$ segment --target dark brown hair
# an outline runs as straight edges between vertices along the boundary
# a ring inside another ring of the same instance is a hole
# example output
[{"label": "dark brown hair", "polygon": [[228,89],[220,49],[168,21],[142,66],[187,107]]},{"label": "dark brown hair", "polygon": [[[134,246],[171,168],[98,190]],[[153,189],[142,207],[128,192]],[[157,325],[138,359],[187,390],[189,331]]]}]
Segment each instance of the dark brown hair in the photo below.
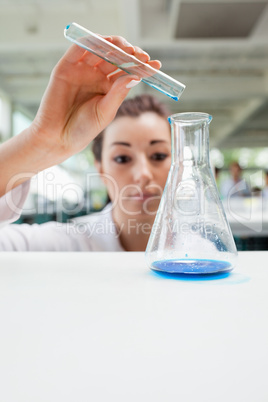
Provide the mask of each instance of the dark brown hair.
[{"label": "dark brown hair", "polygon": [[[115,119],[124,116],[137,117],[146,112],[153,112],[161,117],[166,118],[170,115],[168,108],[156,98],[150,95],[144,95],[146,94],[127,99],[122,103],[117,112]],[[104,130],[92,141],[92,149],[94,156],[97,161],[101,161],[102,153],[102,147],[105,130]]]}]

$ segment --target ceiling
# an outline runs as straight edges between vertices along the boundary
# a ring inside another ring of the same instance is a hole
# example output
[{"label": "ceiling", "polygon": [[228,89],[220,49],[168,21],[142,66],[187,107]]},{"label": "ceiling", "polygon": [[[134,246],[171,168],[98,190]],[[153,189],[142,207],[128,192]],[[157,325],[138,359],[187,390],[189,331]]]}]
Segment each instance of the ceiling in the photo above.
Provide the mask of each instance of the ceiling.
[{"label": "ceiling", "polygon": [[211,145],[221,148],[268,146],[268,0],[205,0],[34,0],[0,0],[0,87],[16,105],[31,115],[35,114],[53,67],[70,44],[63,36],[64,27],[69,23],[74,21],[97,33],[122,35],[130,42],[143,48],[154,58],[162,61],[162,71],[185,84],[186,88],[179,102],[172,100],[144,84],[130,90],[132,95],[143,92],[152,93],[168,104],[172,113],[191,111],[206,112],[212,114],[213,118],[210,131]]}]

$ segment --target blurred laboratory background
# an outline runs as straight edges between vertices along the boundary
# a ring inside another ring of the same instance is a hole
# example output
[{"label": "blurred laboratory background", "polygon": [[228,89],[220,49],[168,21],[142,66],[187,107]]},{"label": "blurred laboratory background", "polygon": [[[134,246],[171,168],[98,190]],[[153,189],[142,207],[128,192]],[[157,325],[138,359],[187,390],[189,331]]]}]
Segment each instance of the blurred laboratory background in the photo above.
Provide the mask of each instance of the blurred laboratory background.
[{"label": "blurred laboratory background", "polygon": [[[122,35],[130,42],[141,47],[154,58],[162,61],[162,71],[185,84],[186,89],[178,103],[173,100],[142,83],[131,90],[130,96],[142,93],[154,94],[167,104],[172,113],[189,112],[205,112],[214,116],[210,128],[210,155],[218,186],[237,245],[240,250],[268,249],[268,200],[267,196],[268,180],[268,0],[86,0],[0,0],[0,143],[17,134],[28,126],[34,117],[54,66],[70,44],[63,36],[63,30],[67,24],[74,21],[96,33]],[[32,188],[19,222],[40,223],[50,220],[65,222],[69,219],[101,209],[106,200],[106,193],[100,179],[95,173],[91,151],[89,146],[85,151],[71,158],[60,166],[54,167],[40,174],[32,180]],[[245,181],[244,192],[226,200],[224,193],[234,173]]]}]

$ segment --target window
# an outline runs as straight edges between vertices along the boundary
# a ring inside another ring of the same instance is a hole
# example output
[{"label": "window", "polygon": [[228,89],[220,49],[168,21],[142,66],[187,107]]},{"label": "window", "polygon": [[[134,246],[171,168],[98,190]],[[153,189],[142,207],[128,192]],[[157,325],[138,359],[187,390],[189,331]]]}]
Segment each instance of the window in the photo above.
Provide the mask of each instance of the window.
[{"label": "window", "polygon": [[9,101],[5,96],[0,93],[0,142],[2,142],[9,138],[11,134],[11,106]]},{"label": "window", "polygon": [[13,125],[13,136],[18,134],[25,129],[32,123],[32,119],[30,118],[24,113],[19,110],[15,110],[13,113],[12,119]]}]

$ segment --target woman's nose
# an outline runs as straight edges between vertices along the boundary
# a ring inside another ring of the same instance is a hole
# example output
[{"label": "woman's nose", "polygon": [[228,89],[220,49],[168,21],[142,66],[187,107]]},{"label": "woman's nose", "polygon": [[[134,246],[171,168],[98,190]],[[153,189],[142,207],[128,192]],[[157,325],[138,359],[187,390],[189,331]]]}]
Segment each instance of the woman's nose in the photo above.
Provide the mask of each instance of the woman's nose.
[{"label": "woman's nose", "polygon": [[144,157],[138,159],[135,167],[134,168],[134,178],[135,182],[141,185],[141,186],[148,183],[153,177],[152,168],[151,170],[150,162]]}]

